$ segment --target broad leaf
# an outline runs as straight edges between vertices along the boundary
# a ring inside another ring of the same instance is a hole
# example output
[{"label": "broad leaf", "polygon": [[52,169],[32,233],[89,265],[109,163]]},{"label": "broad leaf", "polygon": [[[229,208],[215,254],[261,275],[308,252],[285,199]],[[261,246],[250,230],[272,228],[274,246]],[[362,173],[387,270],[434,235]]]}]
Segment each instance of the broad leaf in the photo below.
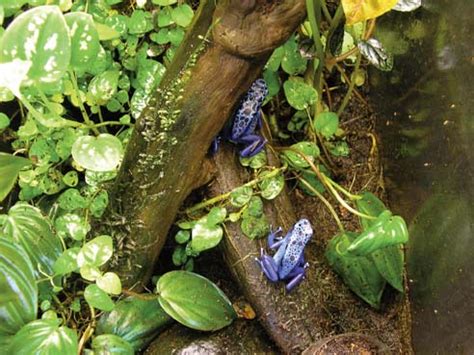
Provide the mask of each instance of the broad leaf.
[{"label": "broad leaf", "polygon": [[84,292],[84,296],[86,300],[89,305],[100,310],[107,311],[112,311],[115,305],[109,295],[98,287],[97,285],[93,284],[87,286]]},{"label": "broad leaf", "polygon": [[71,65],[74,70],[86,71],[91,62],[96,59],[100,49],[99,36],[94,23],[92,16],[83,12],[73,12],[67,14],[64,16],[69,27],[69,31],[71,38]]},{"label": "broad leaf", "polygon": [[23,325],[37,318],[37,296],[38,290],[34,275],[34,269],[27,255],[20,246],[5,238],[0,238],[0,273],[5,279],[3,285],[7,290],[1,292],[9,293],[14,292],[15,296],[14,300],[4,299],[0,302],[0,337],[7,335],[14,335]]},{"label": "broad leaf", "polygon": [[314,127],[316,131],[321,134],[326,138],[332,138],[336,133],[339,126],[339,118],[337,114],[333,112],[322,112],[316,116],[316,119],[314,123]]},{"label": "broad leaf", "polygon": [[13,98],[12,94],[19,98],[21,95],[20,88],[22,84],[25,80],[30,69],[32,65],[32,61],[24,61],[19,59],[15,59],[11,61],[4,63],[0,63],[0,89],[2,89],[0,92],[0,101],[9,101]]},{"label": "broad leaf", "polygon": [[13,187],[18,177],[20,170],[25,167],[31,165],[31,161],[25,158],[19,157],[4,153],[0,153],[0,201],[2,201],[9,193]]},{"label": "broad leaf", "polygon": [[199,220],[193,228],[192,231],[192,236],[191,247],[194,251],[198,253],[205,250],[210,249],[218,245],[221,240],[223,236],[223,229],[218,225],[211,225],[207,222],[207,218],[205,217]]},{"label": "broad leaf", "polygon": [[[370,192],[363,192],[361,195],[361,199],[356,200],[357,209],[361,212],[370,216],[377,217],[383,212],[388,210],[382,201]],[[360,222],[364,230],[369,229],[374,223],[376,219],[372,219],[364,218],[360,217]]]},{"label": "broad leaf", "polygon": [[144,299],[136,297],[128,297],[116,303],[114,310],[101,316],[97,324],[96,334],[114,334],[129,342],[134,348],[137,351],[143,348],[165,325],[169,324],[172,320],[162,308],[157,299]]},{"label": "broad leaf", "polygon": [[[259,183],[259,187],[261,191],[261,196],[267,200],[271,200],[277,197],[283,189],[285,185],[284,178],[282,174],[278,174],[278,175],[265,179]],[[263,173],[262,172],[261,177],[269,174],[272,172],[267,171]]]},{"label": "broad leaf", "polygon": [[231,303],[225,294],[213,283],[207,279],[197,274],[185,271],[173,271],[161,276],[157,284],[157,291],[159,295],[159,301],[164,310],[173,318],[184,325],[194,329],[205,331],[211,331],[220,329],[232,323],[236,315]]},{"label": "broad leaf", "polygon": [[186,4],[182,4],[174,8],[171,12],[171,16],[173,21],[179,26],[183,27],[187,27],[191,22],[194,14],[192,8],[188,5]]},{"label": "broad leaf", "polygon": [[310,85],[306,83],[300,78],[292,77],[284,82],[283,86],[284,88],[285,95],[289,104],[293,107],[298,110],[304,110],[308,108],[316,102],[318,98],[317,91]]},{"label": "broad leaf", "polygon": [[327,259],[330,265],[342,278],[345,284],[355,293],[374,308],[379,308],[381,298],[385,285],[385,281],[377,270],[371,259],[361,256],[362,257],[350,256],[346,251],[347,248],[356,237],[355,233],[347,232],[348,233],[336,235],[329,243],[325,253]]},{"label": "broad leaf", "polygon": [[97,278],[96,283],[98,287],[109,294],[118,295],[122,292],[122,287],[120,279],[117,274],[116,274],[112,272],[107,272]]},{"label": "broad leaf", "polygon": [[370,38],[369,40],[365,41],[361,41],[358,43],[358,47],[362,55],[373,65],[377,68],[383,71],[388,71],[392,70],[393,66],[393,56],[385,51],[385,50],[380,42],[374,38]]},{"label": "broad leaf", "polygon": [[230,198],[230,202],[232,206],[240,208],[249,202],[253,194],[253,190],[251,187],[245,186],[241,186],[231,191]]},{"label": "broad leaf", "polygon": [[64,251],[60,257],[58,258],[53,266],[53,268],[55,275],[64,275],[78,270],[79,268],[77,261],[77,256],[81,248],[75,247],[74,248],[70,248]]},{"label": "broad leaf", "polygon": [[306,141],[301,141],[301,142],[294,144],[290,147],[293,150],[286,150],[283,152],[283,156],[288,163],[294,168],[300,169],[307,168],[311,165],[299,154],[296,152],[299,152],[308,157],[308,159],[314,163],[317,157],[319,157],[320,153],[319,149],[315,143]]},{"label": "broad leaf", "polygon": [[92,79],[89,84],[87,96],[88,96],[88,102],[90,101],[91,106],[95,104],[100,105],[105,105],[117,92],[118,85],[118,81],[120,76],[120,72],[116,70],[109,70],[99,74]]},{"label": "broad leaf", "polygon": [[346,19],[346,23],[349,25],[366,20],[377,17],[387,12],[393,8],[397,2],[397,0],[341,0]]},{"label": "broad leaf", "polygon": [[403,276],[404,270],[404,255],[403,251],[400,246],[394,245],[378,250],[374,251],[370,256],[374,263],[378,271],[390,285],[396,289],[400,292],[404,292]]},{"label": "broad leaf", "polygon": [[101,134],[97,137],[87,136],[83,136],[78,138],[72,147],[72,155],[75,161],[84,168],[98,172],[105,172],[115,170],[120,163],[123,153],[123,149],[121,141],[115,136],[108,134]]},{"label": "broad leaf", "polygon": [[78,255],[77,260],[79,267],[86,265],[98,267],[103,265],[109,260],[113,253],[113,242],[111,237],[106,235],[102,235],[93,239],[85,244],[81,249]]},{"label": "broad leaf", "polygon": [[[28,255],[35,269],[39,266],[42,271],[50,275],[54,274],[53,265],[62,252],[62,246],[61,241],[57,235],[53,232],[52,227],[48,219],[43,215],[39,209],[23,202],[19,202],[10,209],[7,215],[3,215],[5,218],[0,223],[0,229],[6,237],[21,245]],[[37,270],[35,273],[38,278],[43,277]]]},{"label": "broad leaf", "polygon": [[71,46],[70,39],[66,22],[60,10],[57,6],[41,6],[31,9],[18,16],[7,28],[0,43],[0,62],[4,63],[18,59],[26,61],[31,61],[32,65],[27,74],[27,84],[49,84],[57,82],[63,77],[69,65],[71,56]]},{"label": "broad leaf", "polygon": [[111,354],[122,355],[134,355],[135,353],[133,348],[131,344],[127,341],[120,337],[116,335],[110,334],[106,334],[95,337],[92,342],[92,348],[94,355],[107,355]]},{"label": "broad leaf", "polygon": [[64,326],[59,326],[60,321],[51,319],[40,319],[29,323],[22,328],[13,338],[10,348],[11,354],[76,354],[78,351],[78,339],[76,331]]},{"label": "broad leaf", "polygon": [[384,211],[377,218],[371,227],[360,234],[346,250],[352,255],[363,255],[365,256],[377,250],[390,246],[406,243],[408,240],[408,231],[404,220],[399,216],[392,216],[391,211]]}]

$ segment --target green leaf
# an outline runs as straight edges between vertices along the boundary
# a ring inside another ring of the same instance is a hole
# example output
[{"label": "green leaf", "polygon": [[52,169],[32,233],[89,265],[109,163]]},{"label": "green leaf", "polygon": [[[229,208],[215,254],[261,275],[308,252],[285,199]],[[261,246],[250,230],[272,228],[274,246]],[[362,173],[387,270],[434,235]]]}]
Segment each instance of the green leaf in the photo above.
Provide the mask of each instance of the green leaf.
[{"label": "green leaf", "polygon": [[173,20],[177,25],[182,27],[186,27],[192,22],[193,16],[194,14],[192,9],[189,5],[185,4],[183,4],[174,8],[171,12],[171,16]]},{"label": "green leaf", "polygon": [[[388,210],[382,201],[371,192],[363,192],[360,199],[356,200],[357,209],[361,212],[370,216],[377,217],[384,211]],[[359,217],[360,222],[364,230],[369,229],[374,223],[376,219],[371,219]]]},{"label": "green leaf", "polygon": [[241,228],[243,233],[250,239],[255,239],[262,238],[268,235],[270,231],[270,226],[267,219],[265,215],[258,217],[253,216],[248,214],[246,209],[242,215]]},{"label": "green leaf", "polygon": [[5,238],[0,238],[0,273],[4,278],[2,282],[3,288],[1,294],[3,295],[14,292],[15,296],[14,300],[9,300],[7,296],[0,301],[0,337],[8,335],[14,335],[23,325],[37,318],[38,296],[38,289],[36,281],[34,277],[34,270],[28,256],[20,246]]},{"label": "green leaf", "polygon": [[398,0],[342,0],[341,2],[344,12],[346,19],[346,23],[349,25],[359,22],[378,17],[386,12],[390,11],[396,4]]},{"label": "green leaf", "polygon": [[71,57],[71,44],[67,25],[63,15],[57,6],[39,6],[23,13],[14,20],[8,27],[3,35],[0,45],[0,62],[4,63],[18,59],[31,62],[31,66],[28,71],[26,83],[28,85],[36,84],[37,85],[54,83],[62,79],[69,65]]},{"label": "green leaf", "polygon": [[323,112],[318,114],[314,123],[314,127],[316,131],[321,134],[326,138],[332,138],[336,133],[339,126],[339,118],[337,114],[333,112]]},{"label": "green leaf", "polygon": [[18,98],[22,96],[20,92],[20,87],[25,80],[30,69],[32,65],[32,61],[24,61],[17,59],[13,60],[13,61],[5,63],[0,63],[0,102],[7,102],[13,100],[14,96],[18,97]]},{"label": "green leaf", "polygon": [[408,240],[408,231],[404,220],[399,216],[392,216],[391,211],[384,211],[377,218],[371,227],[360,234],[348,248],[347,252],[353,255],[367,255],[375,251],[389,246],[406,243]]},{"label": "green leaf", "polygon": [[86,265],[98,267],[103,265],[109,260],[113,253],[113,242],[111,237],[106,235],[102,235],[93,239],[85,244],[81,249],[78,255],[77,260],[79,267]]},{"label": "green leaf", "polygon": [[130,34],[143,34],[152,30],[153,29],[152,14],[148,12],[141,10],[134,10],[130,18],[128,18],[127,24]]},{"label": "green leaf", "polygon": [[300,152],[308,157],[308,159],[314,163],[317,157],[319,157],[320,153],[319,149],[315,143],[306,141],[301,141],[301,142],[294,144],[290,147],[292,150],[288,150],[284,150],[283,156],[293,168],[299,169],[308,168],[310,165],[302,156],[294,151],[293,150]]},{"label": "green leaf", "polygon": [[[21,245],[28,255],[35,269],[39,266],[42,271],[50,275],[53,274],[53,265],[56,260],[62,253],[62,247],[61,240],[54,234],[50,223],[48,219],[44,217],[39,209],[23,202],[19,202],[9,209],[8,215],[2,215],[6,218],[0,224],[0,229],[5,237]],[[34,275],[39,278],[44,277],[37,270]]]},{"label": "green leaf", "polygon": [[84,239],[87,234],[90,230],[90,224],[81,216],[77,214],[67,213],[57,218],[54,223],[56,231],[60,237],[64,238],[69,237],[75,240],[79,241]]},{"label": "green leaf", "polygon": [[284,51],[284,55],[281,62],[281,66],[285,72],[291,75],[295,75],[302,74],[306,71],[307,62],[308,61],[301,56],[295,36],[293,36],[283,45]]},{"label": "green leaf", "polygon": [[338,141],[336,142],[326,142],[327,146],[328,147],[331,154],[338,157],[344,157],[349,156],[350,152],[350,149],[346,141]]},{"label": "green leaf", "polygon": [[156,5],[165,6],[171,5],[177,3],[177,0],[152,0],[152,3]]},{"label": "green leaf", "polygon": [[404,255],[403,251],[400,246],[394,245],[375,251],[370,255],[378,271],[389,284],[400,292],[404,292],[403,276],[404,270]]},{"label": "green leaf", "polygon": [[231,191],[230,198],[230,202],[232,206],[240,208],[241,207],[248,203],[253,195],[253,190],[251,187],[247,186],[240,186]]},{"label": "green leaf", "polygon": [[225,208],[219,207],[213,207],[209,212],[207,216],[207,224],[210,225],[216,225],[222,223],[225,219],[227,215],[227,211]]},{"label": "green leaf", "polygon": [[266,65],[266,69],[273,72],[277,72],[280,66],[282,60],[285,53],[285,51],[283,46],[276,48],[269,59]]},{"label": "green leaf", "polygon": [[191,235],[189,231],[185,230],[179,230],[175,236],[176,243],[183,244],[189,241]]},{"label": "green leaf", "polygon": [[161,329],[172,321],[172,320],[161,307],[157,299],[146,299],[135,297],[128,297],[117,302],[113,311],[103,314],[97,323],[96,334],[114,334],[122,338],[130,343],[136,351],[143,349],[155,336]]},{"label": "green leaf", "polygon": [[278,94],[280,90],[281,85],[280,80],[278,73],[275,72],[268,69],[264,71],[263,76],[264,79],[267,84],[268,90],[268,94],[265,100],[269,102],[270,98]]},{"label": "green leaf", "polygon": [[62,180],[64,184],[70,187],[76,187],[79,181],[79,177],[77,171],[72,170],[72,171],[67,172],[63,177]]},{"label": "green leaf", "polygon": [[257,217],[261,217],[263,214],[263,202],[261,198],[257,196],[253,196],[250,200],[248,204],[248,208],[247,208],[245,213],[249,214],[250,216]]},{"label": "green leaf", "polygon": [[0,201],[2,201],[9,193],[13,187],[17,179],[19,173],[21,169],[32,164],[32,163],[29,159],[23,158],[0,152]]},{"label": "green leaf", "polygon": [[96,59],[100,49],[99,36],[93,20],[92,16],[83,12],[71,12],[64,16],[68,25],[71,38],[71,65],[74,70],[86,71],[91,62]]},{"label": "green leaf", "polygon": [[122,291],[122,287],[120,279],[116,273],[110,272],[106,272],[106,273],[100,276],[96,279],[96,283],[98,287],[109,294],[117,295],[121,293]]},{"label": "green leaf", "polygon": [[102,190],[94,197],[90,205],[89,204],[89,209],[91,213],[94,217],[99,218],[102,216],[106,209],[108,205],[109,201],[108,192],[104,190]]},{"label": "green leaf", "polygon": [[188,259],[188,257],[186,253],[186,250],[184,246],[180,245],[181,246],[177,246],[172,255],[172,260],[174,265],[176,266],[180,266],[184,264],[185,264]]},{"label": "green leaf", "polygon": [[157,292],[159,295],[159,301],[164,310],[173,318],[184,325],[191,328],[204,331],[212,331],[220,329],[232,323],[236,316],[231,303],[224,293],[213,283],[207,279],[195,273],[184,271],[173,271],[161,276],[157,284]]},{"label": "green leaf", "polygon": [[[325,190],[324,186],[321,182],[316,176],[312,170],[303,170],[302,173],[302,178],[307,182],[317,191],[322,194]],[[300,181],[298,181],[298,186],[307,194],[311,196],[316,196],[316,194]],[[321,171],[321,165],[319,168],[320,168]]]},{"label": "green leaf", "polygon": [[347,286],[362,299],[373,307],[378,309],[380,306],[380,301],[385,285],[384,280],[373,263],[369,258],[361,256],[362,257],[350,256],[346,251],[347,248],[356,237],[354,233],[348,232],[336,236],[330,241],[326,250],[325,255],[331,267],[340,275]]},{"label": "green leaf", "polygon": [[113,310],[115,305],[109,295],[98,287],[96,284],[92,284],[87,286],[84,292],[84,296],[88,304],[92,307],[96,308],[100,310],[109,312]]},{"label": "green leaf", "polygon": [[60,196],[57,201],[59,205],[59,207],[67,211],[72,211],[76,209],[81,209],[87,207],[87,201],[80,193],[77,189],[70,188],[63,192]]},{"label": "green leaf", "polygon": [[191,247],[193,251],[198,253],[212,248],[219,244],[223,236],[223,231],[222,227],[208,223],[207,215],[206,217],[200,219],[195,225],[192,230],[192,236]]},{"label": "green leaf", "polygon": [[165,7],[159,10],[157,21],[158,25],[160,28],[168,26],[174,23],[174,22],[171,16],[171,7]]},{"label": "green leaf", "polygon": [[75,247],[74,248],[70,248],[64,251],[60,257],[54,262],[53,268],[55,275],[65,275],[76,271],[80,268],[77,263],[77,257],[81,248]]},{"label": "green leaf", "polygon": [[123,155],[123,149],[121,141],[116,137],[107,133],[101,134],[96,137],[90,136],[83,136],[78,138],[72,147],[72,157],[78,164],[86,169],[98,172],[108,172],[116,169],[120,163]]},{"label": "green leaf", "polygon": [[81,266],[79,271],[82,278],[88,281],[96,281],[102,274],[98,267],[92,266],[87,264],[83,266]]},{"label": "green leaf", "polygon": [[42,319],[31,322],[26,325],[13,337],[10,348],[11,354],[76,354],[78,351],[78,339],[76,331],[64,326],[59,326],[60,321],[51,319]]},{"label": "green leaf", "polygon": [[131,344],[122,338],[116,335],[110,334],[105,334],[95,337],[92,341],[92,349],[95,355],[107,355],[111,354],[124,355],[134,355],[134,350]]},{"label": "green leaf", "polygon": [[[261,196],[267,200],[271,200],[277,197],[283,189],[285,185],[284,176],[280,173],[278,175],[265,179],[259,183],[259,187],[261,191]],[[264,176],[270,174],[270,171],[265,171],[259,176]]]},{"label": "green leaf", "polygon": [[263,167],[267,164],[267,158],[266,154],[264,150],[263,150],[251,157],[239,157],[239,160],[242,166],[246,167],[250,167],[253,169],[259,169]]},{"label": "green leaf", "polygon": [[104,105],[117,93],[118,81],[120,76],[120,72],[116,70],[108,70],[94,77],[90,82],[88,88],[88,98],[92,99],[94,104]]},{"label": "green leaf", "polygon": [[10,121],[9,117],[5,114],[0,112],[0,130],[4,130],[6,128],[10,125]]},{"label": "green leaf", "polygon": [[293,107],[298,110],[304,110],[308,108],[312,105],[316,103],[318,98],[317,91],[310,85],[306,83],[300,78],[295,77],[291,77],[287,80],[283,84],[285,95],[289,104]]},{"label": "green leaf", "polygon": [[[107,41],[120,38],[121,33],[119,32],[113,27],[106,24],[102,24],[97,22],[94,23],[96,33],[99,41]],[[126,33],[126,17],[123,16],[119,18],[124,22],[118,22],[112,23]],[[98,52],[100,49],[100,42],[99,45]],[[124,26],[125,28],[121,27],[119,26]],[[107,24],[107,19],[106,22]]]}]

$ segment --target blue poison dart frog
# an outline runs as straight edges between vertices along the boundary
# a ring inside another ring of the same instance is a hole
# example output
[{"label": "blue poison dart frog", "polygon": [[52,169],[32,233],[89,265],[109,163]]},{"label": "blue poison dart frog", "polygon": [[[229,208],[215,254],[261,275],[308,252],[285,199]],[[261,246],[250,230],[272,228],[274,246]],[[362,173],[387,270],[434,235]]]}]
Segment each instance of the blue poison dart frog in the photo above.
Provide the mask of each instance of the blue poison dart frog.
[{"label": "blue poison dart frog", "polygon": [[[261,151],[266,143],[266,139],[256,133],[256,129],[260,129],[262,125],[260,109],[264,100],[268,93],[267,85],[263,79],[257,79],[252,85],[241,101],[239,106],[235,113],[230,129],[223,136],[233,143],[245,145],[244,149],[239,152],[242,157],[252,157]],[[211,151],[216,153],[221,137],[216,137],[212,146]]]},{"label": "blue poison dart frog", "polygon": [[268,246],[272,249],[277,249],[276,253],[272,257],[267,254],[261,248],[261,256],[256,259],[266,277],[272,282],[284,281],[286,284],[286,290],[290,291],[300,283],[305,278],[305,271],[309,265],[304,259],[304,248],[313,235],[313,230],[310,223],[307,219],[300,219],[293,227],[283,239],[277,235],[283,230],[279,228],[275,231],[270,233],[268,237]]}]

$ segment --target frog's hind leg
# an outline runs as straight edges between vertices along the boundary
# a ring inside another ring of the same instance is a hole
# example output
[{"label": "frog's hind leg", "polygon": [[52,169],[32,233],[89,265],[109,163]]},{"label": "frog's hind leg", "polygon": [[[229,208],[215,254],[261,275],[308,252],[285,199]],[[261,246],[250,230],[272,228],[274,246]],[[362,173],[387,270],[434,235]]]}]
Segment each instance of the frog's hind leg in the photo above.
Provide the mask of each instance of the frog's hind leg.
[{"label": "frog's hind leg", "polygon": [[266,277],[272,282],[276,282],[279,280],[278,275],[278,268],[273,258],[266,254],[262,247],[261,252],[261,254],[260,258],[255,258],[255,259],[261,268]]},{"label": "frog's hind leg", "polygon": [[305,277],[305,272],[309,265],[308,263],[305,263],[304,256],[302,255],[299,260],[298,264],[285,278],[285,280],[289,280],[285,287],[288,292],[289,292],[298,285],[302,282]]},{"label": "frog's hind leg", "polygon": [[249,145],[239,152],[242,157],[251,157],[259,153],[264,147],[264,145],[268,142],[265,138],[258,135],[251,134],[246,136],[240,137],[238,142],[244,144],[249,143]]}]

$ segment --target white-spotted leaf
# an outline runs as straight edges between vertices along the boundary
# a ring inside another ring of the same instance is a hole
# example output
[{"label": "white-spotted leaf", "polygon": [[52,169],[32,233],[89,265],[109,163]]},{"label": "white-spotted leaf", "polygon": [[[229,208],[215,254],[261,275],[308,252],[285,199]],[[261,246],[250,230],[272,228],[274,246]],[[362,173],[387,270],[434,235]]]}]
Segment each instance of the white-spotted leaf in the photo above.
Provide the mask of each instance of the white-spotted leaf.
[{"label": "white-spotted leaf", "polygon": [[384,49],[382,45],[376,38],[371,38],[366,41],[361,41],[358,43],[358,47],[362,55],[373,65],[380,70],[385,71],[390,71],[393,67],[393,56]]},{"label": "white-spotted leaf", "polygon": [[117,274],[116,274],[112,272],[108,272],[101,276],[100,276],[96,279],[96,283],[98,287],[109,294],[117,295],[121,293],[122,289],[121,281],[120,280]]},{"label": "white-spotted leaf", "polygon": [[422,3],[422,0],[398,0],[397,4],[394,6],[392,10],[394,10],[402,12],[408,12],[413,11],[420,7]]},{"label": "white-spotted leaf", "polygon": [[27,74],[27,84],[50,84],[59,81],[64,75],[69,65],[71,57],[71,45],[67,25],[59,7],[55,6],[39,6],[23,13],[16,18],[7,28],[0,43],[0,62],[4,63],[19,59],[25,61],[31,61],[32,65]]},{"label": "white-spotted leaf", "polygon": [[113,254],[113,245],[112,238],[106,235],[102,235],[93,239],[85,244],[81,249],[77,257],[77,261],[79,266],[81,267],[85,265],[88,265],[96,267],[100,266],[106,263]]},{"label": "white-spotted leaf", "polygon": [[289,104],[293,107],[298,110],[304,110],[316,102],[318,98],[317,92],[312,86],[297,78],[291,78],[283,84],[285,95]]},{"label": "white-spotted leaf", "polygon": [[79,137],[72,146],[72,156],[77,163],[86,169],[98,172],[105,172],[115,170],[120,163],[123,153],[122,142],[116,137],[109,134],[100,134],[98,137],[86,136]]}]

